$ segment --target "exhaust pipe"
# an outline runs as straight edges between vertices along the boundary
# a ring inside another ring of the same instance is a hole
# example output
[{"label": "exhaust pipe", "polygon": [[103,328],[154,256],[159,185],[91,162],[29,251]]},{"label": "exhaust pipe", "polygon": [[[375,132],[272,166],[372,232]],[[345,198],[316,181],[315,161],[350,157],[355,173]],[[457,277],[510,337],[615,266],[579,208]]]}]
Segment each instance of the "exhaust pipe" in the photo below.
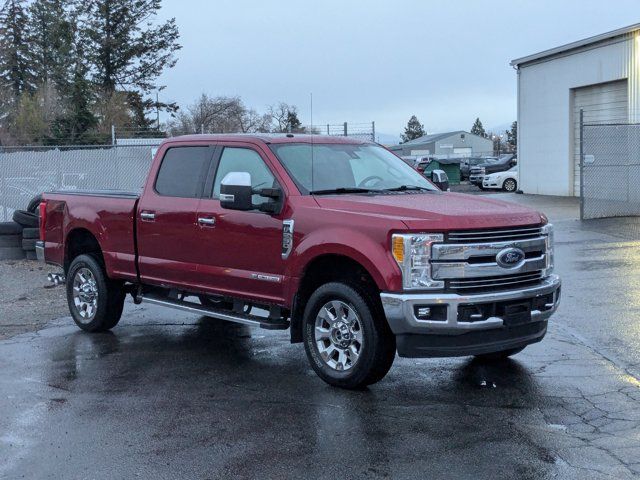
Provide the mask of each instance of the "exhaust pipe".
[{"label": "exhaust pipe", "polygon": [[66,279],[64,275],[59,274],[49,273],[47,276],[48,281],[54,286],[56,286],[64,284]]}]

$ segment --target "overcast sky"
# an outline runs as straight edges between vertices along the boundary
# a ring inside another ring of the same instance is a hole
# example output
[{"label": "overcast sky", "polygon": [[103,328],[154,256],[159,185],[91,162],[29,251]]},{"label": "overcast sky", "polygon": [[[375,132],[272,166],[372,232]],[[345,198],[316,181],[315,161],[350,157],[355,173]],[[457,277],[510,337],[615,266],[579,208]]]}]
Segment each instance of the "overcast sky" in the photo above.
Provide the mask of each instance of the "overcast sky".
[{"label": "overcast sky", "polygon": [[263,112],[271,104],[283,101],[297,105],[303,123],[310,123],[309,93],[313,92],[313,124],[375,121],[384,142],[401,134],[409,117],[415,113],[429,133],[470,128],[478,115],[487,128],[504,127],[516,119],[516,74],[508,62],[513,59],[638,22],[640,15],[638,0],[496,0],[332,1],[163,0],[162,18],[175,17],[180,28],[182,49],[176,67],[162,76],[162,81],[167,87],[161,94],[162,98],[186,106],[203,92],[212,95],[240,95],[248,106]]}]

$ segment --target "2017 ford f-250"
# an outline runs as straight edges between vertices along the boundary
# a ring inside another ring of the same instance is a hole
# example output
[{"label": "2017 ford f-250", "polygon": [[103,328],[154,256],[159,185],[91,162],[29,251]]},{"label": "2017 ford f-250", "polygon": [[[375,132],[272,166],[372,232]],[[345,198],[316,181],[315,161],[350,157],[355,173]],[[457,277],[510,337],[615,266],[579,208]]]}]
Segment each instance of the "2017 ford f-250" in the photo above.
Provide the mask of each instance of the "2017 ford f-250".
[{"label": "2017 ford f-250", "polygon": [[291,342],[303,342],[313,370],[328,384],[355,389],[381,380],[389,370],[396,355],[412,357],[477,355],[488,359],[507,357],[544,338],[548,319],[558,307],[561,281],[553,272],[553,229],[543,215],[523,207],[482,197],[442,192],[394,154],[373,143],[346,138],[288,135],[226,135],[178,137],[165,141],[158,150],[141,194],[107,191],[46,193],[40,206],[41,225],[40,258],[64,268],[69,309],[78,327],[91,333],[113,328],[121,317],[127,292],[137,302],[147,302],[268,329],[290,329]]}]

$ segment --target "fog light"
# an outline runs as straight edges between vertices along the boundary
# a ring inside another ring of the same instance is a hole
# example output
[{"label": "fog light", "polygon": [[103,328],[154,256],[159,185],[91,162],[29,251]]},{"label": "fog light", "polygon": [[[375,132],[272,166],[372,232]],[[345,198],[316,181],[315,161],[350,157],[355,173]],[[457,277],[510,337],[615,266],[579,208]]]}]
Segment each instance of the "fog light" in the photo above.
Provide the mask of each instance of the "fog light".
[{"label": "fog light", "polygon": [[415,317],[419,320],[442,321],[447,321],[447,305],[416,305],[414,308],[414,313]]}]

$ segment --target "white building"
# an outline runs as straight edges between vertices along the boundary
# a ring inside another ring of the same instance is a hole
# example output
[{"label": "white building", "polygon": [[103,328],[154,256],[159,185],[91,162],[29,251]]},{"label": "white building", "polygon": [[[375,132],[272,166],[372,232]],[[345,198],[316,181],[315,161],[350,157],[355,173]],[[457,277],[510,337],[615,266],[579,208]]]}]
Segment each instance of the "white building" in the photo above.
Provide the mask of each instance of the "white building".
[{"label": "white building", "polygon": [[526,193],[571,196],[580,194],[579,146],[580,142],[579,116],[582,108],[585,122],[640,122],[640,23],[631,26],[511,61],[518,74],[518,158],[522,191]]}]

